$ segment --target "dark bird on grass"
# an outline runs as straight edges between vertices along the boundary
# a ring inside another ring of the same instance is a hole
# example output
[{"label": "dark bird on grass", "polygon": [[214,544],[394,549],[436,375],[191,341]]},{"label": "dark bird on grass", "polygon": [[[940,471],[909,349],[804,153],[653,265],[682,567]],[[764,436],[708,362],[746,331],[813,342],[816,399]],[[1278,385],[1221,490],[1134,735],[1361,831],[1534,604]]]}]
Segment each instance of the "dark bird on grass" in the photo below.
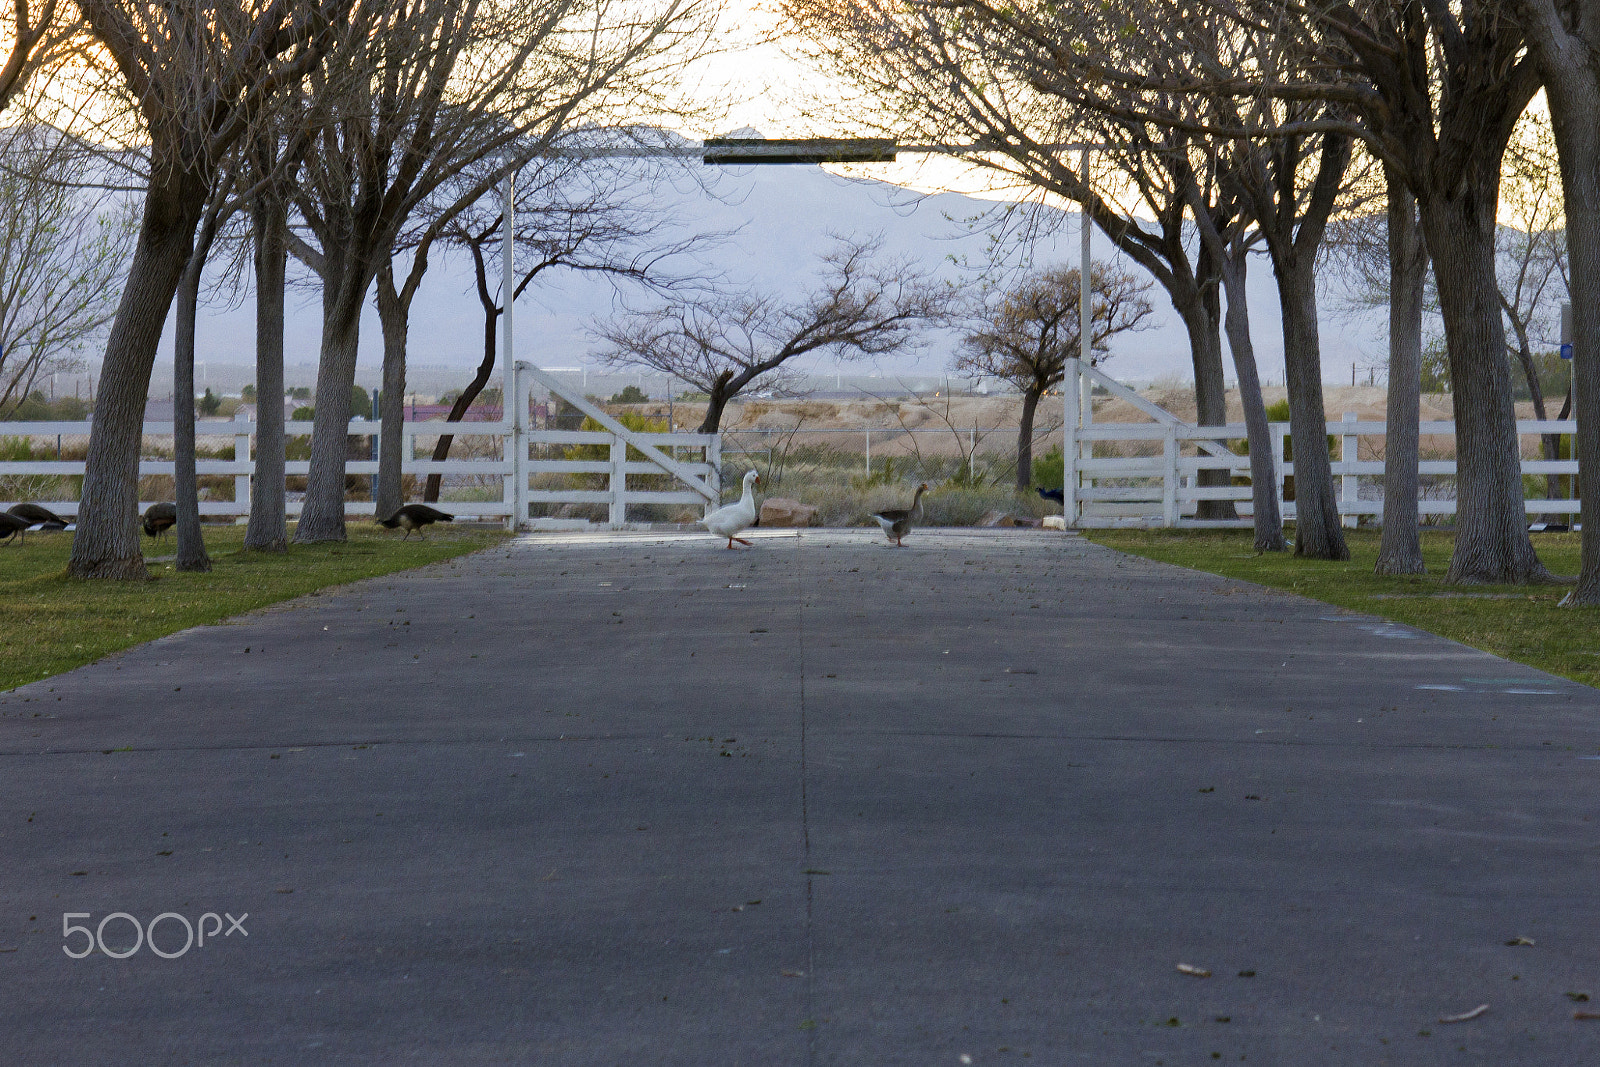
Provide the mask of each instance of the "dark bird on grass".
[{"label": "dark bird on grass", "polygon": [[889,538],[895,542],[894,547],[903,547],[902,538],[909,534],[914,523],[920,522],[923,516],[921,497],[929,488],[926,482],[920,484],[916,490],[911,506],[906,509],[889,509],[871,514]]},{"label": "dark bird on grass", "polygon": [[454,516],[423,504],[414,504],[403,505],[390,517],[377,520],[378,524],[390,529],[402,527],[406,530],[405,540],[413,530],[418,532],[419,538],[423,538],[422,528],[435,522],[452,522]]},{"label": "dark bird on grass", "polygon": [[1040,487],[1037,490],[1038,494],[1044,499],[1064,506],[1064,487],[1053,489],[1047,489]]},{"label": "dark bird on grass", "polygon": [[142,519],[142,526],[145,534],[154,537],[159,537],[176,524],[177,520],[176,504],[172,502],[158,502],[150,506],[145,512]]},{"label": "dark bird on grass", "polygon": [[19,536],[24,534],[30,524],[26,520],[7,513],[0,513],[0,541],[8,541],[14,537],[18,537],[20,543],[25,541],[25,537]]},{"label": "dark bird on grass", "polygon": [[67,521],[41,505],[26,502],[14,505],[8,510],[7,514],[26,521],[30,527],[37,526],[49,530],[57,530],[66,529]]}]

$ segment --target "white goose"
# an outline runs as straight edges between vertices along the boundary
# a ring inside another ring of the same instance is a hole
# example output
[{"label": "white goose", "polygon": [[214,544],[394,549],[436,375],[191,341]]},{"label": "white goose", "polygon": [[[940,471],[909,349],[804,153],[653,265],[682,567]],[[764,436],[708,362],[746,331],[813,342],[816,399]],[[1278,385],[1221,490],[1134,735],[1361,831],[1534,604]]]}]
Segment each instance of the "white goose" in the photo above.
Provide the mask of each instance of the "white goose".
[{"label": "white goose", "polygon": [[756,522],[757,510],[753,494],[753,485],[761,479],[758,472],[752,468],[744,477],[742,497],[738,502],[723,506],[701,519],[699,523],[713,533],[728,538],[727,549],[733,549],[735,540],[749,547],[753,543],[736,535]]}]

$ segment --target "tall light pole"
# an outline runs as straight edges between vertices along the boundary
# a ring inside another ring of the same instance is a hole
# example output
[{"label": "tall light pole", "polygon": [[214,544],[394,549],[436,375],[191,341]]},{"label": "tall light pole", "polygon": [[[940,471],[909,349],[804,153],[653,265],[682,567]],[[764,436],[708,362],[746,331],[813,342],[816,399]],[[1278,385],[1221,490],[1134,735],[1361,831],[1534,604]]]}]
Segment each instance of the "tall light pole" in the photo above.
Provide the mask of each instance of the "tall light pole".
[{"label": "tall light pole", "polygon": [[526,426],[527,404],[520,402],[520,390],[517,386],[514,362],[514,258],[516,169],[508,158],[503,184],[502,289],[502,313],[501,334],[502,356],[502,421],[505,425],[507,448],[512,477],[507,503],[512,511],[508,529],[515,531],[522,519],[521,503],[526,494]]},{"label": "tall light pole", "polygon": [[[1092,227],[1088,205],[1080,203],[1080,252],[1079,321],[1080,335],[1079,358],[1080,365],[1078,374],[1080,406],[1077,416],[1080,427],[1092,419],[1093,388],[1083,389],[1082,369],[1092,365],[1092,286],[1091,235]],[[1088,180],[1089,150],[1086,146],[1080,153],[1080,174],[1086,185]],[[1063,483],[1064,492],[1063,501],[1064,515],[1069,512],[1064,491],[1069,490],[1075,493],[1077,485],[1067,486],[1065,477]]]},{"label": "tall light pole", "polygon": [[[584,150],[586,155],[620,157],[700,157],[705,165],[817,164],[828,163],[893,163],[898,152],[933,153],[956,156],[995,151],[994,144],[900,144],[893,138],[710,138],[696,146],[629,146],[595,151],[592,146]],[[513,328],[515,203],[515,163],[508,156],[503,189],[502,314],[503,414],[514,486],[507,503],[512,505],[511,529],[520,521],[520,503],[526,492],[526,456],[527,406],[516,397]],[[1081,206],[1080,330],[1079,367],[1064,374],[1065,430],[1080,426],[1092,416],[1092,390],[1084,391],[1081,368],[1090,365],[1092,350],[1090,222],[1087,208]],[[1098,145],[1078,143],[1040,145],[1041,149],[1065,153],[1079,149],[1081,172],[1086,183],[1090,152]],[[1076,450],[1076,436],[1064,433],[1064,461],[1068,442]],[[1072,379],[1076,390],[1066,389],[1066,379]],[[1074,391],[1079,399],[1077,410],[1072,409]],[[671,409],[671,391],[669,378],[669,420]],[[870,472],[870,435],[868,465]]]}]

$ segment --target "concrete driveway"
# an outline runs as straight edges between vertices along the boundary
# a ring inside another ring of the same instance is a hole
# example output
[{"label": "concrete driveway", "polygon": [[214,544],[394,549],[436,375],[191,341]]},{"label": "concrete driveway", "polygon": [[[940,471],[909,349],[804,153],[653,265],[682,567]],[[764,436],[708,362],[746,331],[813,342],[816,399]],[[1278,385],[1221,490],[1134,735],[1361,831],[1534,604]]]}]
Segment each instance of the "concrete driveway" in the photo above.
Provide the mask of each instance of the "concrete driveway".
[{"label": "concrete driveway", "polygon": [[0,697],[0,1046],[8,1063],[1111,1064],[1576,1064],[1600,1062],[1600,990],[1600,693],[1440,639],[1268,590],[1123,556],[1056,532],[919,530],[897,551],[875,531],[756,532],[754,548],[731,553],[709,536],[529,536],[473,557],[355,585],[147,645]]}]

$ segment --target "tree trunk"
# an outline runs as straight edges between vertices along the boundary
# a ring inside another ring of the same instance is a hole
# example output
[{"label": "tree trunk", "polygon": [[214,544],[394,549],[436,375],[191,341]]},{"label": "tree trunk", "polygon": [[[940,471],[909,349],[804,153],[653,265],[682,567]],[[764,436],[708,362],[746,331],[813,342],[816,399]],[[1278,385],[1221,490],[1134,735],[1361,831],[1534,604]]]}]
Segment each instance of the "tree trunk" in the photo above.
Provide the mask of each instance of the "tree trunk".
[{"label": "tree trunk", "polygon": [[[1196,302],[1205,320],[1205,344],[1191,349],[1195,380],[1195,392],[1197,407],[1197,424],[1201,426],[1226,426],[1226,381],[1221,338],[1222,313],[1219,262],[1203,245],[1196,258],[1196,274],[1199,285]],[[1231,520],[1237,518],[1237,510],[1232,500],[1202,500],[1197,503],[1196,518],[1210,520]],[[1199,487],[1224,488],[1231,485],[1231,469],[1203,468],[1197,472],[1196,483]],[[1226,446],[1226,438],[1219,438],[1215,443]]]},{"label": "tree trunk", "polygon": [[[1226,389],[1220,337],[1220,306],[1215,300],[1209,301],[1198,291],[1181,298],[1174,295],[1173,303],[1184,323],[1188,334],[1195,377],[1195,392],[1197,407],[1197,423],[1203,426],[1226,425]],[[1231,519],[1237,517],[1237,511],[1231,501],[1200,501],[1196,517],[1204,519]],[[1198,472],[1197,483],[1203,487],[1228,486],[1231,482],[1231,471],[1211,469]]]},{"label": "tree trunk", "polygon": [[1327,437],[1327,421],[1323,396],[1313,256],[1278,259],[1274,264],[1282,315],[1287,390],[1290,406],[1295,478],[1296,525],[1295,556],[1317,559],[1348,560],[1350,555],[1342,530],[1333,483]]},{"label": "tree trunk", "polygon": [[732,371],[724,371],[713,385],[708,395],[708,403],[704,420],[696,432],[703,434],[714,434],[719,432],[720,421],[726,405],[736,394],[736,390],[728,388],[732,375]]},{"label": "tree trunk", "polygon": [[404,502],[402,490],[402,452],[409,304],[396,289],[392,262],[386,258],[377,277],[376,301],[383,333],[383,379],[380,416],[379,469],[374,495],[375,515],[380,518],[392,515]]},{"label": "tree trunk", "polygon": [[1563,600],[1563,606],[1600,606],[1600,145],[1596,145],[1596,115],[1600,115],[1600,101],[1589,112],[1589,131],[1569,138],[1569,143],[1582,137],[1581,150],[1575,147],[1571,154],[1577,157],[1571,165],[1566,162],[1569,150],[1566,144],[1561,145],[1570,261],[1575,344],[1572,384],[1572,410],[1578,422],[1572,452],[1578,463],[1577,488],[1582,526],[1581,561],[1577,587]]},{"label": "tree trunk", "polygon": [[1518,345],[1513,349],[1530,391],[1530,396],[1536,419],[1543,422],[1546,418],[1546,408],[1538,373],[1533,361],[1530,342],[1524,329],[1518,329]]},{"label": "tree trunk", "polygon": [[1494,268],[1498,174],[1466,182],[1450,193],[1418,197],[1424,236],[1434,266],[1448,347],[1457,443],[1457,534],[1447,582],[1519,584],[1554,580],[1535,554],[1528,534],[1501,306]]},{"label": "tree trunk", "polygon": [[178,175],[152,182],[146,194],[139,238],[105,350],[68,573],[83,578],[143,579],[149,577],[141,553],[137,516],[139,456],[145,404],[157,346],[205,203],[210,176]]},{"label": "tree trunk", "polygon": [[210,241],[202,237],[192,252],[182,274],[177,294],[174,357],[174,476],[177,554],[176,569],[180,571],[208,572],[213,568],[205,549],[199,514],[196,462],[196,425],[194,372],[197,306],[203,271]]},{"label": "tree trunk", "polygon": [[323,332],[316,395],[311,456],[304,508],[293,539],[300,544],[347,540],[345,517],[346,469],[351,401],[358,349],[360,313],[371,274],[338,250],[325,249]]},{"label": "tree trunk", "polygon": [[1221,274],[1227,297],[1224,325],[1236,369],[1249,442],[1253,507],[1254,547],[1257,551],[1285,551],[1287,547],[1279,506],[1270,427],[1266,413],[1250,331],[1246,290],[1247,252],[1236,243],[1231,255],[1220,258]]},{"label": "tree trunk", "polygon": [[1034,380],[1024,393],[1018,438],[1017,487],[1018,492],[1026,492],[1032,488],[1033,436],[1035,416],[1038,403],[1047,386]]},{"label": "tree trunk", "polygon": [[[1559,156],[1565,205],[1574,325],[1574,361],[1572,373],[1572,407],[1578,422],[1572,453],[1579,463],[1578,486],[1582,532],[1580,572],[1576,588],[1561,602],[1565,606],[1600,607],[1600,477],[1600,349],[1600,74],[1592,44],[1542,64]],[[1591,38],[1598,31],[1587,24],[1579,32]]]},{"label": "tree trunk", "polygon": [[[446,421],[451,422],[461,421],[487,383],[496,365],[497,343],[497,322],[502,310],[485,300],[484,354],[472,380],[453,404]],[[423,500],[429,503],[437,502],[441,486],[441,475],[432,472],[427,477]],[[448,458],[453,442],[453,435],[440,435],[431,458],[436,462],[442,462]],[[503,389],[502,412],[507,411],[507,390]]]},{"label": "tree trunk", "polygon": [[[1547,419],[1547,409],[1537,368],[1534,362],[1526,327],[1524,323],[1514,323],[1517,336],[1517,344],[1514,350],[1519,364],[1529,388],[1535,419],[1542,422]],[[1546,460],[1559,460],[1559,434],[1541,434],[1540,439],[1542,457]],[[1545,496],[1554,499],[1559,489],[1559,475],[1548,473],[1545,477]],[[1542,521],[1549,522],[1560,522],[1560,518],[1547,514]]]},{"label": "tree trunk", "polygon": [[1427,255],[1416,216],[1415,199],[1402,177],[1386,168],[1388,203],[1388,244],[1390,267],[1389,361],[1387,394],[1383,523],[1375,574],[1398,575],[1422,573],[1426,570],[1420,547],[1418,497],[1418,480],[1421,335]]},{"label": "tree trunk", "polygon": [[243,546],[250,550],[284,552],[287,548],[284,399],[284,326],[287,242],[286,205],[276,187],[265,190],[252,203],[256,289],[256,388],[257,402],[256,447],[249,519]]}]

